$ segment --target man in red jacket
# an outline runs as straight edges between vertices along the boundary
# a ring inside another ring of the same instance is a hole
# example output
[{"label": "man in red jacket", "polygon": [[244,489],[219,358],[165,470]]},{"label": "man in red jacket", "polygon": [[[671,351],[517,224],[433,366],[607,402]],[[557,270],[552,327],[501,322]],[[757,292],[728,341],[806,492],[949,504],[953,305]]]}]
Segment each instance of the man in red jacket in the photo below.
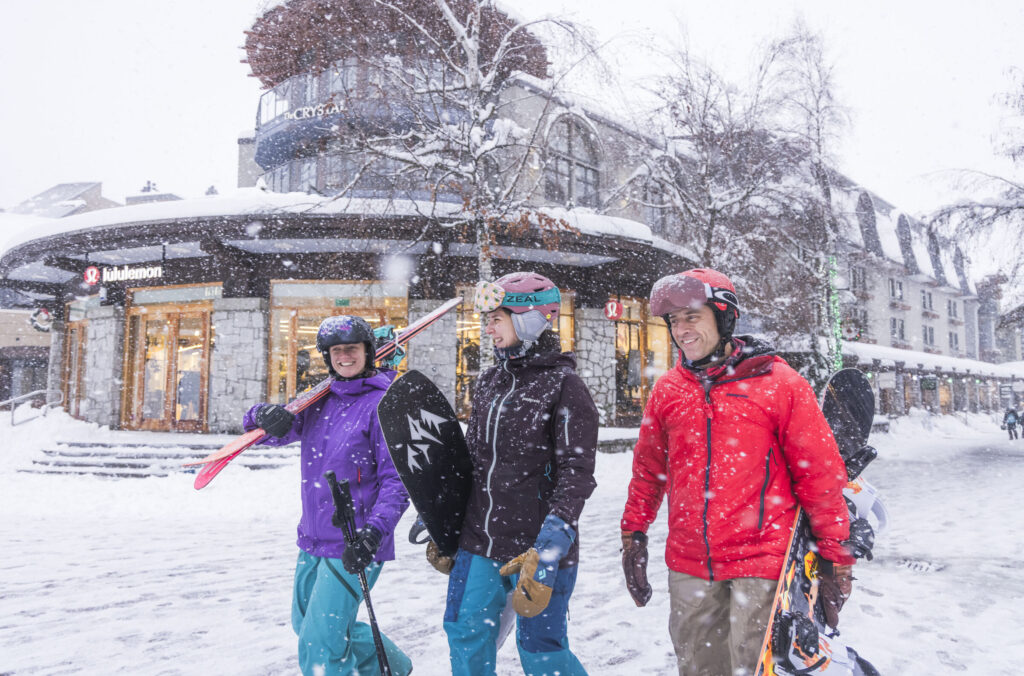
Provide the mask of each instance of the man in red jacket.
[{"label": "man in red jacket", "polygon": [[723,676],[754,672],[798,505],[807,512],[822,555],[831,564],[822,583],[822,598],[831,599],[827,612],[833,622],[850,589],[852,557],[842,543],[849,538],[849,515],[842,493],[847,479],[844,465],[811,386],[766,344],[753,338],[732,336],[739,310],[734,286],[725,275],[709,269],[697,269],[661,278],[651,290],[651,313],[663,317],[681,354],[676,366],[657,380],[646,408],[633,461],[633,472],[622,520],[623,564],[628,588],[638,606],[644,606],[652,594],[646,578],[646,534],[667,491],[669,508],[666,559],[669,570],[670,630],[681,676]]}]

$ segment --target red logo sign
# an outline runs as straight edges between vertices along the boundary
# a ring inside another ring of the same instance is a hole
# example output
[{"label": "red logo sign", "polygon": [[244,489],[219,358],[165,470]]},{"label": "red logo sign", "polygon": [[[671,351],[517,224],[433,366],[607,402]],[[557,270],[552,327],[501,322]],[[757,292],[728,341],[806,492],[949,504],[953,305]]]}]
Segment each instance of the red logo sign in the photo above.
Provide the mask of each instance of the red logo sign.
[{"label": "red logo sign", "polygon": [[604,315],[610,320],[614,321],[619,319],[623,316],[624,308],[622,303],[614,300],[608,300],[604,306]]},{"label": "red logo sign", "polygon": [[86,268],[83,275],[85,283],[91,286],[97,284],[100,280],[100,270],[95,266],[91,266]]}]

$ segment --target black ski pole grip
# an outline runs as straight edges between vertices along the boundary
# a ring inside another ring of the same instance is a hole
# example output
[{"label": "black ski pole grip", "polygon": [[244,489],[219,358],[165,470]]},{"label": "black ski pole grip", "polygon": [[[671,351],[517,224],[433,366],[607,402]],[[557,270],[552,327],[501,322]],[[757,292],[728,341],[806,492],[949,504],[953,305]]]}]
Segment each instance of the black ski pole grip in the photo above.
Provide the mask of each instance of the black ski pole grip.
[{"label": "black ski pole grip", "polygon": [[350,543],[354,535],[354,510],[348,480],[337,481],[335,471],[328,470],[324,475],[329,484],[335,506],[335,512],[332,518],[332,524],[341,529],[346,543]]}]

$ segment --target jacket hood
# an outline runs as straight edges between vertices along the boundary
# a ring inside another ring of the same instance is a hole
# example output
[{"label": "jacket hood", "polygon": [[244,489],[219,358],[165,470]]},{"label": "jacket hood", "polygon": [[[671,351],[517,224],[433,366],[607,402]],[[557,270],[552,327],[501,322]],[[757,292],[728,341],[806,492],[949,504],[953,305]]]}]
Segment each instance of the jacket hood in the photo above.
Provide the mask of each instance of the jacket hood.
[{"label": "jacket hood", "polygon": [[334,380],[331,384],[331,391],[335,394],[341,396],[358,396],[374,390],[386,391],[397,373],[389,370],[378,370],[374,375],[364,378],[356,378],[349,380]]}]

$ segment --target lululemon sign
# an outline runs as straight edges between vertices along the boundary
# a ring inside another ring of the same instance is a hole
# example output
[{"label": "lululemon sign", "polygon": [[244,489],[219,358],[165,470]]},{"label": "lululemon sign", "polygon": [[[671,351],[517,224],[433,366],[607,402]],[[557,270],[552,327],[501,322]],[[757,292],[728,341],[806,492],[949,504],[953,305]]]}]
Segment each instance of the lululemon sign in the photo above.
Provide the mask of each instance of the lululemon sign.
[{"label": "lululemon sign", "polygon": [[101,270],[95,266],[88,267],[84,272],[85,283],[91,286],[101,282],[105,283],[163,278],[162,266],[144,266],[132,267],[125,265],[120,267],[105,267]]},{"label": "lululemon sign", "polygon": [[622,318],[624,311],[624,306],[620,301],[610,300],[604,304],[604,313],[607,319],[614,321],[616,321]]}]

